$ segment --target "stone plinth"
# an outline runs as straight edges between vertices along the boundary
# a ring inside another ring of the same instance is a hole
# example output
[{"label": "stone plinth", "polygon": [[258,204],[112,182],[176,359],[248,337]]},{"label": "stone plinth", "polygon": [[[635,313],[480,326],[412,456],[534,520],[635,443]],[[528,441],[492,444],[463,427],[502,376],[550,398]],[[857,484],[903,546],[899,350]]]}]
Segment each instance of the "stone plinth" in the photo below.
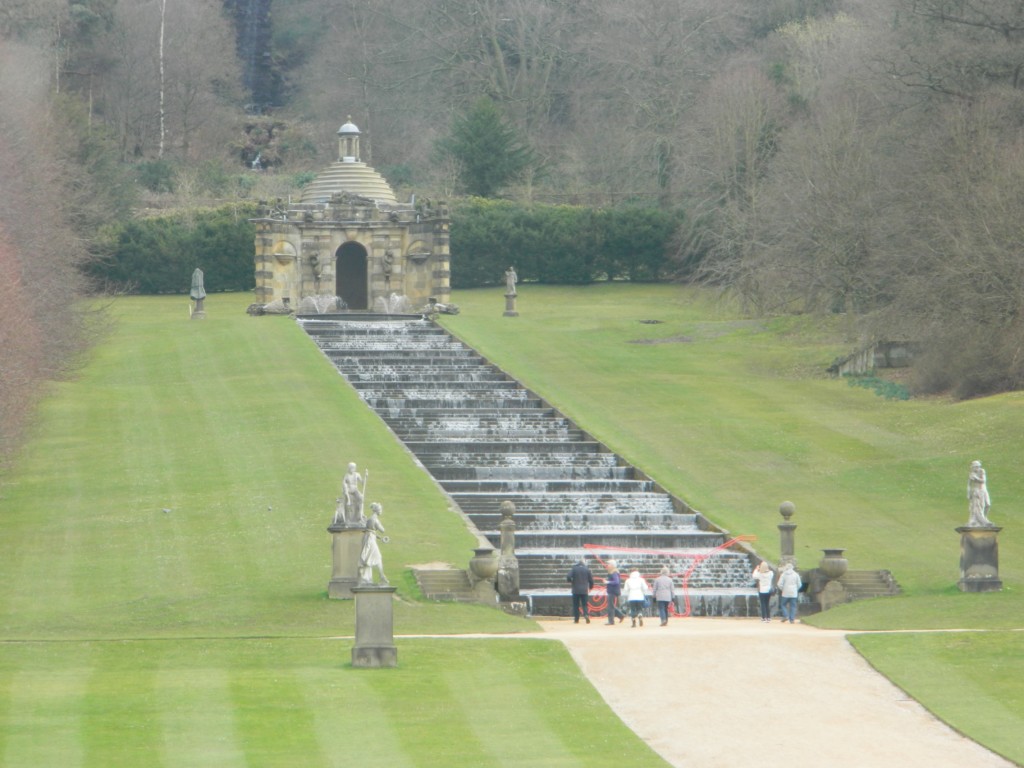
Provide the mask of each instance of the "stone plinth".
[{"label": "stone plinth", "polygon": [[515,317],[519,314],[516,308],[516,304],[517,294],[505,294],[505,299],[506,307],[503,316],[508,317]]},{"label": "stone plinth", "polygon": [[339,523],[331,525],[327,530],[332,534],[332,576],[328,586],[328,597],[332,599],[353,599],[352,589],[358,584],[358,570],[364,527],[357,523]]},{"label": "stone plinth", "polygon": [[393,629],[393,596],[397,588],[385,585],[364,585],[351,588],[355,598],[356,629],[355,634],[355,644],[352,650],[352,663],[353,667],[370,668],[397,667],[397,649],[394,644]]},{"label": "stone plinth", "polygon": [[1003,588],[998,572],[998,545],[997,536],[1002,527],[992,526],[963,526],[955,529],[961,536],[960,577],[958,588],[964,592],[982,592],[999,591]]},{"label": "stone plinth", "polygon": [[828,610],[835,606],[850,601],[843,584],[837,580],[829,580],[821,591],[817,596],[821,611]]},{"label": "stone plinth", "polygon": [[204,319],[206,316],[204,306],[204,299],[200,298],[195,301],[195,306],[191,314],[191,319]]}]

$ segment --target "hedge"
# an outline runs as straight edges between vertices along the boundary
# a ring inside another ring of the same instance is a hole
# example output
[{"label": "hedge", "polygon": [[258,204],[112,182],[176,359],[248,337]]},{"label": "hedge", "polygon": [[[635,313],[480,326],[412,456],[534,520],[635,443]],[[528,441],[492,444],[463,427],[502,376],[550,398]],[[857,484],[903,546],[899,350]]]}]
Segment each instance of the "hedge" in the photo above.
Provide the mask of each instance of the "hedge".
[{"label": "hedge", "polygon": [[255,286],[254,259],[254,228],[249,219],[258,215],[258,208],[253,204],[225,206],[210,210],[174,213],[169,215],[122,222],[102,230],[93,248],[95,258],[86,269],[90,277],[107,290],[141,294],[189,293],[193,270],[198,267],[204,271],[204,286],[207,292],[250,290]]},{"label": "hedge", "polygon": [[[452,287],[467,288],[500,284],[508,267],[514,265],[521,280],[552,284],[582,284],[608,279],[654,282],[672,277],[674,244],[682,215],[651,208],[596,209],[561,205],[527,204],[472,198],[452,202],[451,251]],[[93,248],[96,257],[87,268],[88,274],[107,290],[143,294],[188,293],[194,268],[202,268],[207,292],[249,290],[254,287],[254,229],[249,220],[259,215],[256,205],[228,205],[216,209],[129,220],[104,229]]]},{"label": "hedge", "polygon": [[582,284],[605,279],[620,279],[649,282],[664,280],[672,275],[675,237],[682,220],[681,214],[646,208],[595,209],[561,205],[527,205],[506,201],[472,198],[452,202],[451,253],[452,286],[457,289],[499,284],[508,266],[515,266],[519,279],[554,284]]}]

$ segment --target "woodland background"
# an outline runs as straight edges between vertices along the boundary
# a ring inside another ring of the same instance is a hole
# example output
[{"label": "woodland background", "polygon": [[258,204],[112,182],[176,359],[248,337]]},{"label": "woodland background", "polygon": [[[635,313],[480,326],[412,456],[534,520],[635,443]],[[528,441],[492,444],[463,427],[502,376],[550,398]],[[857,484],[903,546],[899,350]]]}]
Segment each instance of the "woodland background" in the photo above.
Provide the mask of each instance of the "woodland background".
[{"label": "woodland background", "polygon": [[422,0],[2,0],[0,11],[0,456],[16,445],[41,382],[61,377],[102,325],[102,314],[79,300],[105,287],[93,279],[126,225],[168,210],[187,231],[199,227],[211,206],[228,204],[239,222],[251,201],[292,195],[335,155],[337,126],[350,116],[363,132],[362,159],[380,170],[399,193],[452,199],[471,192],[534,210],[545,204],[606,212],[642,210],[673,219],[673,230],[658,258],[670,267],[638,276],[703,282],[739,297],[752,313],[843,313],[859,338],[912,339],[924,344],[914,390],[966,397],[1019,388],[1024,380],[1024,216],[1024,0]]}]

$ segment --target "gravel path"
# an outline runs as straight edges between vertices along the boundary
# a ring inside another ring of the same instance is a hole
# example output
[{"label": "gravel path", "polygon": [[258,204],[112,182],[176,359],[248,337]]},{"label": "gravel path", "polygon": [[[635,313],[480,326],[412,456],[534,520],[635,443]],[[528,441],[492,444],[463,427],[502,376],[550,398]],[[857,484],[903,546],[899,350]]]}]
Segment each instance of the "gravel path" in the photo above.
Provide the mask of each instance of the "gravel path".
[{"label": "gravel path", "polygon": [[630,628],[629,621],[610,627],[601,618],[588,625],[567,620],[540,621],[546,634],[563,641],[582,670],[621,719],[673,766],[692,768],[798,768],[837,765],[861,768],[1010,768],[1014,765],[950,729],[869,666],[845,639],[845,632],[820,630],[804,625],[775,622],[770,625],[751,619],[672,619],[665,628],[649,618],[645,627]]}]

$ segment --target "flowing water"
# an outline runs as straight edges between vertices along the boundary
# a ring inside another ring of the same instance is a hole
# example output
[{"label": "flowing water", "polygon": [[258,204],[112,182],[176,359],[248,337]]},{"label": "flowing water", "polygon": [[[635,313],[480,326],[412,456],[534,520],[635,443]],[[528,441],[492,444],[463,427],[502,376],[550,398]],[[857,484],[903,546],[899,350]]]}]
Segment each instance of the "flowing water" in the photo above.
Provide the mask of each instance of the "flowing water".
[{"label": "flowing water", "polygon": [[614,557],[622,569],[638,569],[651,579],[667,564],[677,583],[677,611],[705,615],[754,615],[756,601],[750,588],[751,552],[741,547],[724,547],[728,536],[683,502],[659,489],[655,483],[437,325],[424,319],[384,314],[375,317],[335,316],[300,317],[298,321],[368,405],[379,414],[495,548],[499,546],[500,505],[504,500],[514,502],[521,590],[536,615],[565,615],[569,609],[567,571],[582,556],[598,578],[604,575],[603,563]]}]

